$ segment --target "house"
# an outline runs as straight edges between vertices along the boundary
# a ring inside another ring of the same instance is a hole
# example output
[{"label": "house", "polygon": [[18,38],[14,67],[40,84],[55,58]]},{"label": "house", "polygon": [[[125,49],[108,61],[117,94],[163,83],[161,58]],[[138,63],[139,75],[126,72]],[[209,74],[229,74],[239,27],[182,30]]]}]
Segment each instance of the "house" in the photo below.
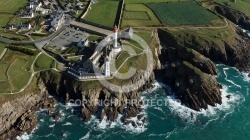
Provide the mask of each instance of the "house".
[{"label": "house", "polygon": [[66,6],[68,8],[72,7],[71,6],[71,3],[67,3]]},{"label": "house", "polygon": [[64,14],[62,11],[54,11],[50,16],[50,17],[47,21],[46,19],[46,24],[50,26],[49,32],[53,32],[59,29],[59,28],[63,23],[65,15]]},{"label": "house", "polygon": [[32,0],[27,4],[26,9],[27,10],[32,10],[37,11],[42,5],[42,3],[41,2],[37,2],[37,1]]},{"label": "house", "polygon": [[77,48],[78,46],[82,51],[86,45],[87,47],[88,45],[89,41],[87,37],[84,37],[86,38],[82,38],[77,44]]},{"label": "house", "polygon": [[13,30],[18,28],[18,25],[14,24],[7,24],[5,28],[10,29],[8,30]]},{"label": "house", "polygon": [[76,2],[75,5],[75,7],[79,9],[83,9],[84,8],[82,3],[80,2]]},{"label": "house", "polygon": [[21,14],[21,18],[33,18],[34,16],[34,12],[32,11],[24,13]]},{"label": "house", "polygon": [[32,28],[30,24],[20,24],[19,26],[21,30],[30,30]]},{"label": "house", "polygon": [[40,14],[44,15],[49,13],[50,10],[48,9],[42,9],[42,8],[38,11],[40,11]]},{"label": "house", "polygon": [[49,5],[50,2],[48,0],[44,0],[42,1],[44,6],[45,4],[46,6]]}]

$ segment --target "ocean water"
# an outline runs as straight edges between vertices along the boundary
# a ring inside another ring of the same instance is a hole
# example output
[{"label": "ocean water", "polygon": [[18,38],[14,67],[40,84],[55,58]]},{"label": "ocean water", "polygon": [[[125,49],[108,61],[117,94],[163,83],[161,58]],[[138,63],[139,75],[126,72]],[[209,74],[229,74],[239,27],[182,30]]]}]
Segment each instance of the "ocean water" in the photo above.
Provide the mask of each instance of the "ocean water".
[{"label": "ocean water", "polygon": [[[143,99],[164,99],[165,103],[161,106],[145,106],[143,112],[147,118],[147,122],[146,126],[138,128],[131,127],[133,125],[124,126],[119,119],[115,123],[110,123],[104,120],[100,122],[94,116],[91,121],[87,123],[85,123],[81,120],[79,110],[75,107],[69,107],[65,105],[59,104],[56,105],[56,110],[61,112],[63,116],[59,122],[55,123],[52,117],[47,115],[43,109],[36,113],[39,115],[39,124],[32,134],[25,134],[17,138],[19,139],[42,140],[46,139],[53,140],[57,140],[61,139],[70,140],[101,139],[118,140],[127,139],[151,139],[188,140],[233,140],[237,139],[244,140],[249,140],[250,136],[250,79],[247,74],[241,73],[234,68],[223,65],[216,65],[219,72],[217,79],[223,86],[222,92],[223,104],[215,107],[211,107],[207,110],[203,110],[200,112],[196,112],[187,108],[174,99],[170,88],[164,85],[156,84],[156,88],[152,92],[143,93]],[[225,96],[231,95],[230,100]]]}]

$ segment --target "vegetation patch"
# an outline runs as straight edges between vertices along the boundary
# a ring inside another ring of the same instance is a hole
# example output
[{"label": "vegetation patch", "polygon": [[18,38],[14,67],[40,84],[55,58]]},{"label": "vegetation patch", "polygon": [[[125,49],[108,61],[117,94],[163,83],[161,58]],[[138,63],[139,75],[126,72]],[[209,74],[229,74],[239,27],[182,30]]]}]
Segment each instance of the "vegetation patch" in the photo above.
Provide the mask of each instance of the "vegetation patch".
[{"label": "vegetation patch", "polygon": [[19,91],[27,84],[31,74],[30,75],[30,71],[29,71],[34,60],[35,56],[28,55],[24,53],[18,51],[14,51],[9,49],[8,50],[0,61],[0,93],[6,93],[17,92]]},{"label": "vegetation patch", "polygon": [[0,28],[4,29],[7,24],[14,16],[15,15],[9,14],[0,14],[0,20],[1,18],[0,23]]},{"label": "vegetation patch", "polygon": [[34,65],[34,69],[35,71],[39,71],[49,69],[54,67],[54,63],[55,64],[53,59],[44,54],[41,54],[36,61]]},{"label": "vegetation patch", "polygon": [[125,19],[132,20],[151,20],[149,16],[146,11],[128,11],[124,12],[123,18]]},{"label": "vegetation patch", "polygon": [[240,11],[244,13],[248,16],[250,16],[250,9],[249,11],[250,7],[250,0],[234,0],[237,2],[235,2],[228,0],[216,0],[217,3],[224,5],[236,10]]},{"label": "vegetation patch", "polygon": [[115,61],[116,68],[118,68],[131,56],[128,54],[129,53],[124,51],[120,53],[118,57],[117,55],[117,59]]},{"label": "vegetation patch", "polygon": [[117,10],[118,10],[119,0],[100,0],[95,3],[91,5],[91,9],[88,12],[85,18],[85,20],[96,23],[110,27],[114,27],[113,26],[115,22]]},{"label": "vegetation patch", "polygon": [[148,7],[143,4],[125,4],[125,8],[122,19],[122,27],[130,27],[130,26],[135,27],[156,26],[160,26],[162,25],[158,19],[155,15]]},{"label": "vegetation patch", "polygon": [[0,12],[4,12],[14,14],[20,7],[24,7],[28,2],[27,0],[18,0],[18,2],[15,0],[0,0],[0,6],[1,4]]},{"label": "vegetation patch", "polygon": [[3,64],[5,63],[0,62],[0,68],[1,66],[0,71],[0,81],[4,81],[8,79],[7,74],[6,76],[6,72],[9,66],[8,64]]},{"label": "vegetation patch", "polygon": [[147,6],[151,9],[152,9],[159,19],[164,25],[194,25],[209,24],[213,21],[215,20],[219,20],[219,18],[215,15],[203,7],[197,4],[196,2],[187,1],[186,2],[182,2],[162,3],[148,3]]},{"label": "vegetation patch", "polygon": [[26,54],[35,56],[36,55],[41,51],[37,50],[34,50],[29,48],[16,46],[8,46],[8,48],[12,50],[21,52]]},{"label": "vegetation patch", "polygon": [[8,68],[8,72],[7,73],[9,77],[11,80],[20,75],[24,74],[26,72],[24,71],[23,71],[21,67],[17,67],[17,66],[12,65]]}]

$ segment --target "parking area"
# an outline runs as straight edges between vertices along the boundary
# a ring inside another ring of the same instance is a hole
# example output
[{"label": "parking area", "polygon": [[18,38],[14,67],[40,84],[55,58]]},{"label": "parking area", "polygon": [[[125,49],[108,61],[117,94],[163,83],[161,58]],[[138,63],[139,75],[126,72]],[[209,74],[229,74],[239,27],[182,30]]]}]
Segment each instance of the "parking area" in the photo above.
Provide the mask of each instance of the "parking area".
[{"label": "parking area", "polygon": [[59,50],[64,50],[79,42],[82,39],[89,36],[89,34],[76,28],[77,29],[69,27],[68,28],[55,38],[56,39],[51,40],[50,45],[54,47]]}]

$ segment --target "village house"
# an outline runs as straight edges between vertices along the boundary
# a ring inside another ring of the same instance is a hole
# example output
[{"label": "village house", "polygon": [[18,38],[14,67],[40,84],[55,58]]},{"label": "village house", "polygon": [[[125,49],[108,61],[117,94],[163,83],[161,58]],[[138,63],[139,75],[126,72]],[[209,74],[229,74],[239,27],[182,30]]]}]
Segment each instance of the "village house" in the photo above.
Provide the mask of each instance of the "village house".
[{"label": "village house", "polygon": [[30,30],[32,28],[31,24],[20,24],[19,27],[21,30]]},{"label": "village house", "polygon": [[39,10],[42,5],[42,3],[40,2],[35,1],[37,0],[31,0],[26,6],[25,8],[26,10],[27,11],[19,14],[21,17],[22,18],[33,18],[35,16],[35,12]]},{"label": "village house", "polygon": [[88,46],[89,41],[87,37],[84,37],[86,38],[82,38],[77,44],[77,48],[78,46],[79,50],[83,50],[85,46]]},{"label": "village house", "polygon": [[49,31],[49,32],[53,32],[59,29],[59,28],[63,23],[65,16],[63,12],[61,11],[56,11],[52,12],[49,19],[47,21],[46,19],[46,24],[50,26]]}]

